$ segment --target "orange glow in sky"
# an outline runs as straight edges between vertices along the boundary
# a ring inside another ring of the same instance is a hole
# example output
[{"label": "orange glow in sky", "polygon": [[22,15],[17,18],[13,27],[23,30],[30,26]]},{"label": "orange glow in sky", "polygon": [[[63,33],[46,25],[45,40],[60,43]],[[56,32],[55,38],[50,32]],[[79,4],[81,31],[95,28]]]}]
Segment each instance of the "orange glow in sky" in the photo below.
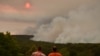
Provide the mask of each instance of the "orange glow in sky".
[{"label": "orange glow in sky", "polygon": [[31,9],[31,5],[28,1],[25,5],[25,8],[29,9],[30,7]]}]

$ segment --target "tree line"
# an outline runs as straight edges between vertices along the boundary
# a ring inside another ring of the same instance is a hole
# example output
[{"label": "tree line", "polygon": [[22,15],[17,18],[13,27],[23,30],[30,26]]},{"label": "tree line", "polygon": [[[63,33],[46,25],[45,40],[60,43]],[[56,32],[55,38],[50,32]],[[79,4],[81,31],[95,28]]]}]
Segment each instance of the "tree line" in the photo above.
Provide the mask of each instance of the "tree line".
[{"label": "tree line", "polygon": [[57,46],[59,52],[64,56],[100,56],[99,52],[100,50],[100,44],[98,43],[92,44],[94,43],[76,43],[72,44],[74,43],[59,44],[51,43],[47,42],[37,41],[25,40],[24,42],[24,39],[21,39],[21,40],[15,37],[11,36],[10,32],[6,32],[4,35],[4,33],[0,33],[0,56],[30,56],[32,52],[34,52],[36,50],[37,46],[41,46],[42,47],[42,51],[47,55],[52,51],[51,48],[54,44],[55,45]]}]

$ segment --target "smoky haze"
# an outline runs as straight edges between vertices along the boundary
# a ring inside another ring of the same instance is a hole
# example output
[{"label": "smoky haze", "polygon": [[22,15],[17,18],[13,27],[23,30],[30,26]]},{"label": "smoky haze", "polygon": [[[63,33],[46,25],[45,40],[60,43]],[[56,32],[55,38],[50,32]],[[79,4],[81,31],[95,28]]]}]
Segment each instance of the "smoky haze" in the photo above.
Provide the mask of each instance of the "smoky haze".
[{"label": "smoky haze", "polygon": [[[58,43],[100,43],[100,28],[99,24],[100,18],[100,1],[98,0],[28,0],[30,1],[22,0],[17,0],[19,1],[13,0],[4,0],[0,1],[0,21],[2,21],[2,24],[3,22],[5,26],[0,27],[1,30],[0,31],[4,30],[5,31],[10,31],[16,34],[18,33],[27,34],[32,34],[36,36],[31,39],[31,40],[40,41],[44,41]],[[32,6],[30,9],[25,9],[25,7],[24,7],[26,2],[30,2]],[[9,22],[9,26],[10,24],[12,25],[7,28],[8,26],[8,24],[4,22]],[[11,26],[14,26],[17,25],[12,31],[12,29]],[[0,25],[2,25],[1,22],[0,23]],[[13,21],[14,23],[14,24],[12,23]],[[20,25],[19,23],[20,21]],[[3,29],[4,28],[6,29]]]},{"label": "smoky haze", "polygon": [[[64,15],[66,17],[60,16],[58,16],[54,18],[53,19],[50,23],[41,25],[39,29],[37,30],[37,34],[36,32],[34,39],[33,37],[32,40],[43,41],[45,41],[57,43],[100,43],[100,25],[99,27],[100,22],[99,24],[100,18],[100,8],[99,3],[91,3],[90,5],[88,4],[87,6],[87,4],[79,6],[79,7],[69,11],[68,14]],[[69,6],[71,5],[70,3]]]}]

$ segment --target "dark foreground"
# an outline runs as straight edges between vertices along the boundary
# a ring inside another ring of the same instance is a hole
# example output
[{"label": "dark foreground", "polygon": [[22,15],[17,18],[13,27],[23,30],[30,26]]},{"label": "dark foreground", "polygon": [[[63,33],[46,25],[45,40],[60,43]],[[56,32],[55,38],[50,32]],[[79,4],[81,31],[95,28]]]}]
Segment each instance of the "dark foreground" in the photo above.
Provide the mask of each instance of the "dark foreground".
[{"label": "dark foreground", "polygon": [[32,41],[28,39],[30,38],[26,38],[28,37],[22,35],[18,37],[19,36],[11,36],[9,32],[5,33],[7,34],[0,33],[0,56],[30,56],[32,52],[36,50],[37,46],[41,46],[42,47],[42,51],[47,55],[48,55],[48,53],[52,51],[51,48],[53,45],[56,45],[58,49],[58,51],[62,53],[63,56],[100,56],[100,43],[96,44],[98,43],[94,44],[88,43],[80,43],[74,44],[70,43],[62,44],[57,44],[45,42]]}]

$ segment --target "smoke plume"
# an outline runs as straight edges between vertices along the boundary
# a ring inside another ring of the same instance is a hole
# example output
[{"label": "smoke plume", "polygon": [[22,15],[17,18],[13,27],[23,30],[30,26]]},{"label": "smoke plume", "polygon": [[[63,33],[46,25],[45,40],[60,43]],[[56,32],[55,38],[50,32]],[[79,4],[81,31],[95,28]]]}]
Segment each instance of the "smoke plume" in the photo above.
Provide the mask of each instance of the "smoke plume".
[{"label": "smoke plume", "polygon": [[[0,31],[10,31],[14,33],[15,34],[21,34],[19,33],[28,34],[32,34],[36,36],[31,39],[31,40],[42,41],[52,42],[57,43],[89,43],[100,43],[100,25],[99,27],[100,21],[99,23],[100,19],[100,0],[28,0],[17,0],[19,1],[13,0],[8,0],[10,1],[4,0],[0,0]],[[32,7],[29,9],[25,9],[25,3],[28,2],[30,3]]]},{"label": "smoke plume", "polygon": [[65,16],[67,17],[59,16],[54,18],[51,22],[46,24],[42,24],[38,30],[37,29],[37,33],[36,33],[34,38],[32,38],[32,40],[41,41],[45,41],[57,43],[100,43],[100,24],[99,26],[100,22],[99,23],[100,19],[100,6],[99,6],[100,4],[98,3],[93,3],[89,5],[83,5],[76,9],[72,10],[70,10],[70,12],[66,15]]}]

